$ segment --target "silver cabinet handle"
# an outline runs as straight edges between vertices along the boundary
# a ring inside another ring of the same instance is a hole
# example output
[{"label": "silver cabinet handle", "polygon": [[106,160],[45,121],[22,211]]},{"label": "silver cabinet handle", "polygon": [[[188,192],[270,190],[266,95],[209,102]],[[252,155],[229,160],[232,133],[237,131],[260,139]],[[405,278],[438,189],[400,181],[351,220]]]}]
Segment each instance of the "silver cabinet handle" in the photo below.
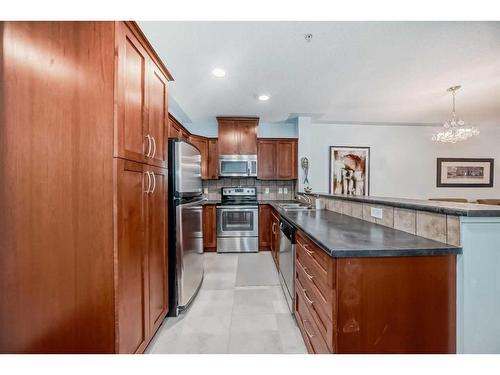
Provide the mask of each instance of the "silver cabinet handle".
[{"label": "silver cabinet handle", "polygon": [[156,186],[156,177],[154,173],[155,172],[150,172],[152,176],[153,183],[153,187],[152,188],[151,193],[154,193]]},{"label": "silver cabinet handle", "polygon": [[309,279],[310,280],[311,280],[315,277],[311,275],[307,272],[307,268],[306,267],[302,267],[304,272]]},{"label": "silver cabinet handle", "polygon": [[151,136],[151,137],[153,144],[153,149],[152,153],[151,158],[154,158],[156,153],[156,142],[154,136]]},{"label": "silver cabinet handle", "polygon": [[275,234],[276,233],[275,230],[275,224],[273,221],[272,228],[272,233]]},{"label": "silver cabinet handle", "polygon": [[148,140],[148,150],[146,154],[146,157],[150,158],[151,150],[152,152],[152,147],[151,136],[148,134],[147,133],[146,137]]},{"label": "silver cabinet handle", "polygon": [[148,179],[148,186],[145,192],[146,194],[150,193],[151,183],[151,178],[149,172],[145,172],[142,174],[147,175]]},{"label": "silver cabinet handle", "polygon": [[306,327],[306,323],[310,322],[306,320],[303,320],[303,323],[304,329],[309,338],[313,338],[315,336],[311,334],[310,334],[307,329]]},{"label": "silver cabinet handle", "polygon": [[307,294],[307,290],[305,289],[303,289],[303,291],[305,298],[310,305],[312,305],[314,302],[309,298]]}]

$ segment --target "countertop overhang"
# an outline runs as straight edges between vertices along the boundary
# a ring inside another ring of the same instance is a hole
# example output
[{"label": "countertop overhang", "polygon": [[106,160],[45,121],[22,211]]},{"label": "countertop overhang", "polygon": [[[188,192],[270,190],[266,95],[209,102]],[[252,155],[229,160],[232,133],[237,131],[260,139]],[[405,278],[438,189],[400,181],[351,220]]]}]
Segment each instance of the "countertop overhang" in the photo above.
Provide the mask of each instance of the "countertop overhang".
[{"label": "countertop overhang", "polygon": [[269,202],[280,214],[294,226],[302,231],[329,255],[333,257],[382,257],[455,255],[463,253],[461,248],[407,233],[402,231],[327,210],[315,210],[287,211],[280,208],[277,202]]},{"label": "countertop overhang", "polygon": [[391,206],[400,208],[411,209],[458,216],[479,217],[500,217],[500,206],[478,204],[472,203],[465,203],[438,201],[401,198],[378,197],[372,196],[356,196],[340,194],[314,193],[299,193],[302,194],[316,196],[369,204],[375,204]]}]

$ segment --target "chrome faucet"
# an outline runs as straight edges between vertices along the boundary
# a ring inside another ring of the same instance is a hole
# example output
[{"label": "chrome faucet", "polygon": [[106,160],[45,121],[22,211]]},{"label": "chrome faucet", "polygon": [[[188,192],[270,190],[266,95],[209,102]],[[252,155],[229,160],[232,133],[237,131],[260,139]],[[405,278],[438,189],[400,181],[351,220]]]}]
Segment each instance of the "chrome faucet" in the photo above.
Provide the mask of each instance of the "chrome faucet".
[{"label": "chrome faucet", "polygon": [[313,205],[311,197],[307,195],[302,195],[298,194],[297,197],[298,200],[304,200],[308,207],[308,208],[312,208],[312,204]]}]

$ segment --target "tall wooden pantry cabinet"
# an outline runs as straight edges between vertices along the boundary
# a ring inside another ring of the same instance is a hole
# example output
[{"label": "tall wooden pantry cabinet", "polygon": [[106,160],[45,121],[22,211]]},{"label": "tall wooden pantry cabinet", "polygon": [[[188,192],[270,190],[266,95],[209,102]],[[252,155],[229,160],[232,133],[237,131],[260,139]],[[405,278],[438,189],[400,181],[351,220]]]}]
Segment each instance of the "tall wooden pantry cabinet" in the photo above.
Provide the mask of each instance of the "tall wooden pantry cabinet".
[{"label": "tall wooden pantry cabinet", "polygon": [[167,158],[167,103],[168,81],[173,79],[136,24],[132,22],[1,22],[0,27],[0,156],[0,291],[0,353],[141,353],[167,313]]}]

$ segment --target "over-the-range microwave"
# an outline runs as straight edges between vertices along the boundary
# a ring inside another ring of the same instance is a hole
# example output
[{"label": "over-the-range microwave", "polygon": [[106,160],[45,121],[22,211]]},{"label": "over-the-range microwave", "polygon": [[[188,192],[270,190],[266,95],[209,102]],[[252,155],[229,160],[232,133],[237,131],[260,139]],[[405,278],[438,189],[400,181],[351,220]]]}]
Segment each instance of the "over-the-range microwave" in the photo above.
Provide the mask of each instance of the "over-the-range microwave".
[{"label": "over-the-range microwave", "polygon": [[219,176],[226,177],[257,177],[257,155],[219,155]]}]

